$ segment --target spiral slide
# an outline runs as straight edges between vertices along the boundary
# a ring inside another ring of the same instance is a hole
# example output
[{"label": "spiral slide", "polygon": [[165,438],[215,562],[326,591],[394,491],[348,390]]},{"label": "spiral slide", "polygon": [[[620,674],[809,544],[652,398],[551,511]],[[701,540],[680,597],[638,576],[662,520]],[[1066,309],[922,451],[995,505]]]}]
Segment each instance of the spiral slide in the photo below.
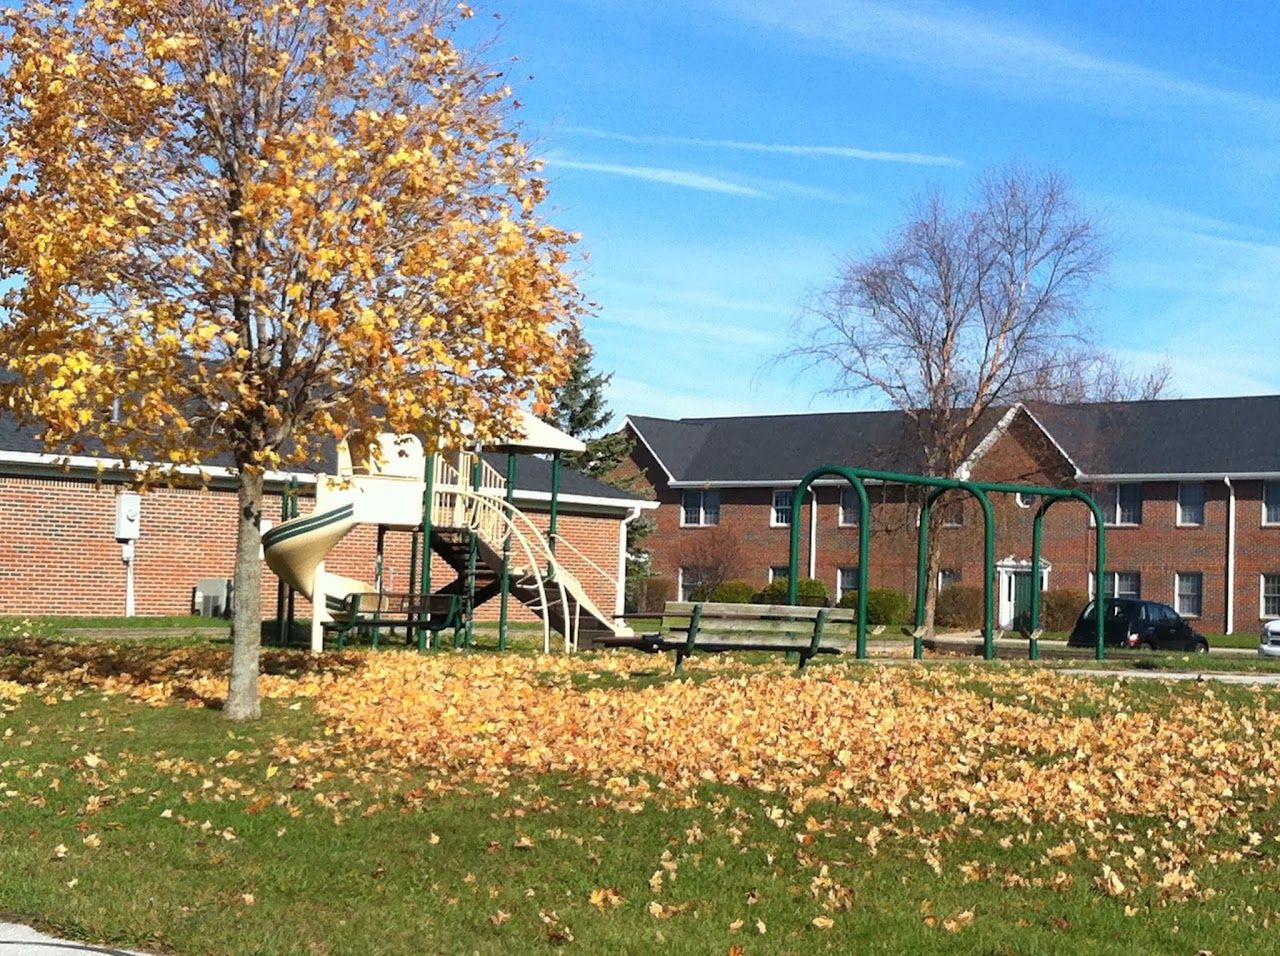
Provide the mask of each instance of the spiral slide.
[{"label": "spiral slide", "polygon": [[311,644],[313,651],[323,650],[323,625],[333,619],[334,611],[340,609],[347,593],[376,590],[371,584],[326,571],[323,562],[330,551],[356,526],[364,523],[411,530],[421,524],[424,483],[424,456],[418,439],[386,435],[381,437],[381,461],[369,461],[354,469],[344,446],[339,449],[339,476],[318,476],[315,508],[311,513],[287,520],[262,534],[263,555],[270,569],[313,604]]}]

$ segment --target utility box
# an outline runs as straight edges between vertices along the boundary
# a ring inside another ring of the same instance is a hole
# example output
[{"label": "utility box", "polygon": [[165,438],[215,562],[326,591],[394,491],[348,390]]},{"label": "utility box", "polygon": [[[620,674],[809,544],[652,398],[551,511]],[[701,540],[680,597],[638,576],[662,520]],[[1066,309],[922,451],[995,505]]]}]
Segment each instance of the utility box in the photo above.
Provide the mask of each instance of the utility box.
[{"label": "utility box", "polygon": [[115,529],[115,539],[120,542],[128,542],[137,540],[140,536],[140,509],[141,499],[139,494],[134,492],[120,492],[116,498]]},{"label": "utility box", "polygon": [[200,578],[193,590],[192,613],[198,616],[228,618],[232,612],[232,581],[224,578]]}]

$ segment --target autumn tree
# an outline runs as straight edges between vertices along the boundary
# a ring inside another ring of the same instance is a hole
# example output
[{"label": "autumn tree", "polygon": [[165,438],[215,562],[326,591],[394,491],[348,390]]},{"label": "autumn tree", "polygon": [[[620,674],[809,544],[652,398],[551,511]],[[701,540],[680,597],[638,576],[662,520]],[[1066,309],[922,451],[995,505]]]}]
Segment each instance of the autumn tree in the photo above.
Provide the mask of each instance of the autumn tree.
[{"label": "autumn tree", "polygon": [[[799,345],[784,356],[834,373],[834,393],[873,392],[905,413],[921,449],[923,470],[931,476],[955,476],[976,442],[987,410],[1019,400],[1034,387],[1067,368],[1082,343],[1081,310],[1085,293],[1104,266],[1106,253],[1095,224],[1079,209],[1062,177],[1014,167],[982,178],[971,205],[956,207],[938,192],[924,198],[878,252],[846,262],[833,284],[809,301],[799,321]],[[926,620],[932,626],[939,561],[938,535],[933,534],[929,557]]]},{"label": "autumn tree", "polygon": [[[511,94],[500,77],[455,42],[466,8],[393,0],[354,4],[339,0],[49,0],[6,9],[0,22],[0,137],[6,164],[0,202],[1,353],[14,376],[0,394],[13,413],[42,427],[46,447],[76,449],[92,438],[126,461],[182,465],[224,456],[233,461],[239,484],[233,656],[225,712],[234,719],[256,717],[261,566],[258,554],[264,470],[314,461],[321,446],[345,437],[359,456],[380,430],[415,433],[447,445],[467,428],[480,440],[505,428],[520,402],[546,399],[565,371],[580,299],[567,270],[572,239],[538,215],[545,190],[536,164],[510,120]],[[119,399],[118,421],[101,413]]]}]

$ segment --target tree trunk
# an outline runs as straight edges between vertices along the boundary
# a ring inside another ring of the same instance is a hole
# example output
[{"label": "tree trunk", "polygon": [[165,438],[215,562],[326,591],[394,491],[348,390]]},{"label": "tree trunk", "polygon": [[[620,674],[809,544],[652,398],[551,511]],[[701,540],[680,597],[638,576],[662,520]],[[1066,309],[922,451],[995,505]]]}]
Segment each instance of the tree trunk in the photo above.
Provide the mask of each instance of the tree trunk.
[{"label": "tree trunk", "polygon": [[932,637],[935,633],[935,620],[939,578],[941,567],[941,543],[937,532],[941,525],[937,508],[932,511],[930,518],[929,537],[926,550],[926,583],[923,625],[928,635]]},{"label": "tree trunk", "polygon": [[261,637],[261,592],[260,525],[263,497],[263,477],[260,470],[241,468],[238,495],[238,511],[236,549],[233,578],[234,610],[232,629],[233,644],[229,685],[224,710],[225,716],[233,721],[256,719],[260,716],[258,684]]}]

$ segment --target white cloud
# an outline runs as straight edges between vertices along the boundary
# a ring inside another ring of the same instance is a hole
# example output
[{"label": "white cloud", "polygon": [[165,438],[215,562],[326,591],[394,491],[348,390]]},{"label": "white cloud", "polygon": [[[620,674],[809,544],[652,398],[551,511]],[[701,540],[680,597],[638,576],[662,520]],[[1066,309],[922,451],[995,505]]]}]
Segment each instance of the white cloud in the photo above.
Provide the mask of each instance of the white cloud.
[{"label": "white cloud", "polygon": [[757,189],[720,178],[667,167],[589,162],[552,157],[546,159],[547,164],[554,167],[606,174],[653,182],[700,191],[727,194],[751,198],[769,198],[768,194]]},{"label": "white cloud", "polygon": [[1127,109],[1179,108],[1194,106],[1204,111],[1253,118],[1272,128],[1280,122],[1280,100],[1190,80],[1147,66],[1090,54],[1016,24],[982,13],[942,7],[935,3],[891,4],[869,0],[775,0],[769,4],[751,0],[709,0],[712,6],[735,17],[856,54],[894,60],[937,71],[960,73],[981,82],[1000,82],[1024,95],[1046,94]]},{"label": "white cloud", "polygon": [[572,126],[564,128],[562,132],[630,144],[697,147],[804,157],[826,157],[913,165],[955,167],[963,165],[962,161],[953,157],[915,152],[880,151],[846,146],[764,143],[725,139],[708,139],[661,135],[647,135],[620,133],[587,127]]}]

